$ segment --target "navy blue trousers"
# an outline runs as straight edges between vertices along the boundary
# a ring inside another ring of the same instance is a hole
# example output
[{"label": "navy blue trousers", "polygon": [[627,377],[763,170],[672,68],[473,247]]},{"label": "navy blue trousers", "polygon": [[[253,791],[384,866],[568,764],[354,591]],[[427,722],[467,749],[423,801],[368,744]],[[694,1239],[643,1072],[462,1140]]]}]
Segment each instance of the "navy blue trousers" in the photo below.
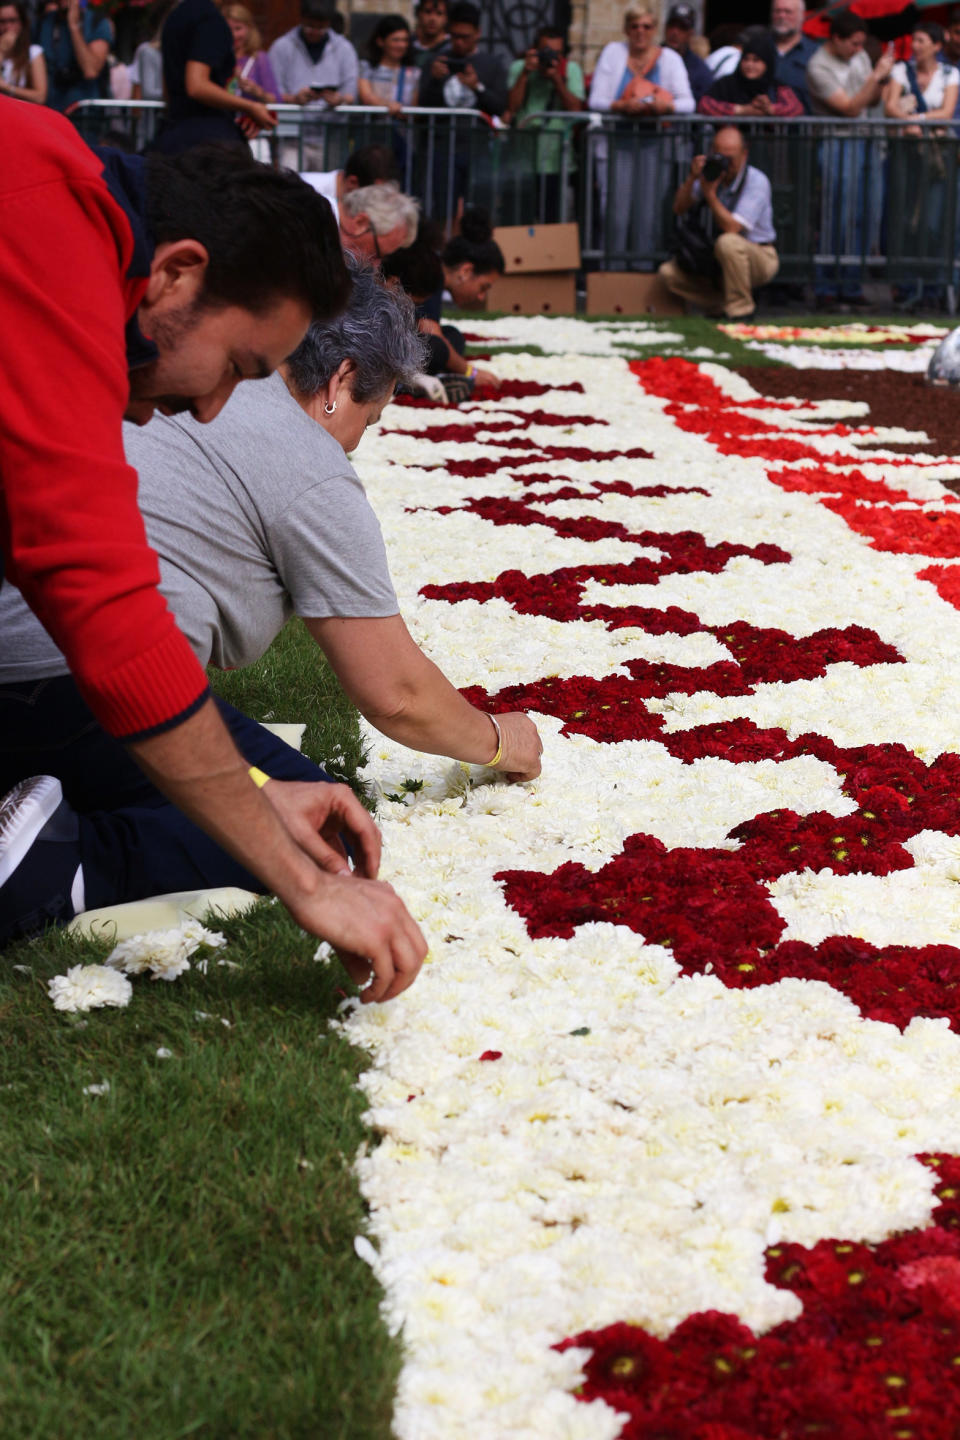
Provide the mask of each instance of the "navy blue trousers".
[{"label": "navy blue trousers", "polygon": [[[264,894],[264,886],[165,798],[146,777],[123,746],[104,731],[82,699],[70,675],[49,679],[0,685],[0,796],[20,780],[35,775],[54,775],[61,781],[65,797],[80,816],[79,862],[83,866],[87,908],[97,908],[162,893],[234,885]],[[221,699],[216,702],[242,756],[272,777],[286,780],[331,781],[331,775]]]}]

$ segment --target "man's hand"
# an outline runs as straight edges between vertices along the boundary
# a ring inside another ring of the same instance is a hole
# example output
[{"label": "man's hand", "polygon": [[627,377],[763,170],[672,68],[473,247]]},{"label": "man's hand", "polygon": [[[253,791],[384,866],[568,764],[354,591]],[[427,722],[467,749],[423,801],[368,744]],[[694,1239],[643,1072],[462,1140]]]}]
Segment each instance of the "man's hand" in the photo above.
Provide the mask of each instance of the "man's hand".
[{"label": "man's hand", "polygon": [[331,873],[349,872],[349,865],[341,834],[345,833],[354,853],[355,873],[374,880],[379,870],[381,850],[380,834],[375,822],[347,785],[324,782],[292,782],[271,779],[263,788],[263,792],[295,841],[323,869]]},{"label": "man's hand", "polygon": [[427,951],[423,935],[390,885],[383,882],[345,875],[326,876],[312,901],[287,900],[288,909],[299,924],[312,933],[320,935],[333,945],[352,980],[360,986],[369,981],[361,996],[362,1003],[381,1002],[392,999],[414,982]]},{"label": "man's hand", "polygon": [[321,98],[308,86],[302,88],[289,97],[290,102],[303,106]]},{"label": "man's hand", "polygon": [[445,57],[440,56],[433,61],[430,67],[430,76],[435,80],[445,80],[451,73]]},{"label": "man's hand", "polygon": [[74,28],[81,25],[81,14],[79,0],[68,0],[67,13],[67,23],[70,28]]},{"label": "man's hand", "polygon": [[531,47],[526,51],[524,59],[524,72],[528,75],[536,71],[539,65],[539,54],[536,47]]},{"label": "man's hand", "polygon": [[502,384],[502,378],[486,367],[476,366],[474,373],[475,388],[499,390]]},{"label": "man's hand", "polygon": [[697,180],[701,178],[707,157],[705,154],[699,154],[694,156],[691,162],[689,178],[692,180]]},{"label": "man's hand", "polygon": [[537,778],[541,772],[542,743],[534,722],[524,712],[511,712],[497,716],[501,737],[502,753],[500,762],[496,768],[511,782],[524,782]]},{"label": "man's hand", "polygon": [[481,83],[478,75],[473,65],[468,62],[461,73],[460,77],[464,84],[472,90],[476,90]]},{"label": "man's hand", "polygon": [[891,73],[894,63],[893,45],[889,45],[873,67],[873,78],[879,84],[883,84]]}]

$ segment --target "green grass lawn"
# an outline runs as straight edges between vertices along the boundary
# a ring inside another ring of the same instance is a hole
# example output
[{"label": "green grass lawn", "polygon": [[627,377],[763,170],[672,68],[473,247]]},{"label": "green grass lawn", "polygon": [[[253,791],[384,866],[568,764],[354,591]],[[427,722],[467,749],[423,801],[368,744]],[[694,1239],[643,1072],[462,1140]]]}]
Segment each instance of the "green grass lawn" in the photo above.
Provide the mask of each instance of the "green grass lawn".
[{"label": "green grass lawn", "polygon": [[[75,1017],[54,1012],[45,981],[75,963],[100,959],[108,947],[58,934],[5,951],[0,972],[0,1175],[5,1230],[0,1255],[0,1433],[5,1439],[172,1440],[180,1436],[387,1440],[399,1350],[379,1323],[379,1288],[352,1248],[364,1216],[349,1165],[364,1137],[361,1098],[353,1085],[364,1059],[327,1026],[349,986],[338,967],[314,963],[315,940],[304,936],[279,906],[266,902],[246,916],[216,923],[229,940],[203,976],[196,968],[173,984],[137,979],[130,1007]],[[223,678],[217,686],[259,718],[309,720],[306,748],[317,758],[338,751],[349,774],[361,755],[356,719],[302,627],[290,627],[255,670]],[[86,1096],[83,1087],[106,1080],[110,1093]]]}]

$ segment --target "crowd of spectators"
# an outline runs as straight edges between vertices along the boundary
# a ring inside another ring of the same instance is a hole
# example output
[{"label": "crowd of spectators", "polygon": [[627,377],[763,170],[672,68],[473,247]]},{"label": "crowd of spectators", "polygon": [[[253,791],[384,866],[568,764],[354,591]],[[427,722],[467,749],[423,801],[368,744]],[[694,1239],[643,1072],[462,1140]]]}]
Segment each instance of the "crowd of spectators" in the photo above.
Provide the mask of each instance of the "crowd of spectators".
[{"label": "crowd of spectators", "polygon": [[[211,140],[242,145],[276,128],[276,104],[294,105],[315,116],[350,105],[383,110],[390,121],[413,109],[475,111],[502,134],[526,132],[512,153],[510,174],[533,181],[543,217],[569,216],[584,197],[576,182],[584,173],[584,112],[620,122],[589,139],[592,236],[616,268],[654,269],[668,242],[676,183],[695,156],[665,145],[660,119],[697,115],[740,126],[748,144],[756,121],[817,116],[837,122],[818,147],[820,215],[816,249],[848,259],[817,271],[815,292],[819,304],[862,304],[861,271],[885,238],[884,186],[905,199],[912,237],[925,254],[948,210],[936,147],[918,143],[960,118],[960,8],[951,12],[946,29],[921,18],[898,51],[869,37],[867,22],[846,8],[826,13],[818,40],[806,33],[804,0],[772,0],[768,26],[722,25],[705,38],[692,5],[677,2],[661,13],[652,0],[631,0],[623,15],[623,38],[604,45],[589,74],[571,54],[564,31],[540,25],[523,54],[510,58],[484,42],[484,11],[471,0],[418,0],[412,25],[400,13],[381,16],[358,53],[332,0],[301,0],[300,21],[266,48],[246,5],[200,0],[157,0],[149,12],[151,32],[125,67],[114,62],[112,25],[104,11],[76,0],[46,0],[31,23],[23,0],[0,0],[0,92],[67,111],[78,101],[109,95],[167,102],[165,120],[153,143],[168,154]],[[433,190],[420,196],[428,210],[450,214],[470,191],[472,155],[462,129],[447,138],[435,129]],[[904,126],[889,129],[890,152],[840,124],[873,119],[904,120]],[[897,294],[904,303],[942,301],[942,289],[928,286],[921,296],[907,284]],[[710,207],[695,174],[691,207],[711,228]],[[393,148],[402,163],[406,143],[395,126]]]}]

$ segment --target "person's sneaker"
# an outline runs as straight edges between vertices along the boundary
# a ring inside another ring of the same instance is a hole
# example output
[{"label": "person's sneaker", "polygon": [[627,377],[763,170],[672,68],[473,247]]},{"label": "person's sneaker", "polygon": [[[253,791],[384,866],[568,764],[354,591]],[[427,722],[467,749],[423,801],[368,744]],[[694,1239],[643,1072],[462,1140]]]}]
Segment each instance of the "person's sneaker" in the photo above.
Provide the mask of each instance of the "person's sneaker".
[{"label": "person's sneaker", "polygon": [[51,923],[67,923],[84,905],[82,868],[79,860],[79,817],[64,799],[60,782],[53,776],[40,776],[22,780],[0,800],[0,947],[14,939],[34,935]]},{"label": "person's sneaker", "polygon": [[444,373],[439,376],[450,404],[455,405],[465,402],[472,396],[475,386],[474,376],[462,375],[451,373]]}]

